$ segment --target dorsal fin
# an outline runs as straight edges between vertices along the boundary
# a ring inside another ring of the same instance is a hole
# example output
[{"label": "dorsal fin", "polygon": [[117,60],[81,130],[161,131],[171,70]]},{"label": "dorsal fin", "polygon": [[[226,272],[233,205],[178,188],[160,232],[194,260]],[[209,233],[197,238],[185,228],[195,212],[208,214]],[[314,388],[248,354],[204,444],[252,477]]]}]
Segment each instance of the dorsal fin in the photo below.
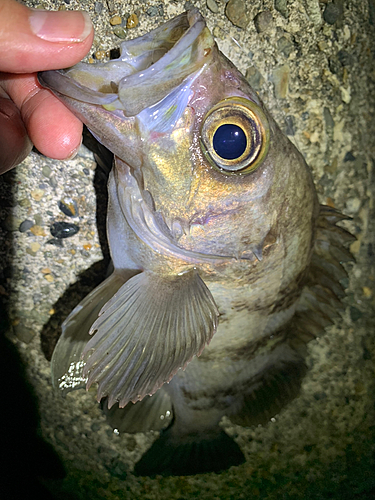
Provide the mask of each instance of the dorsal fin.
[{"label": "dorsal fin", "polygon": [[[306,279],[306,283],[298,300],[295,314],[277,335],[284,341],[284,351],[281,350],[275,362],[256,379],[251,378],[244,389],[242,407],[233,415],[228,415],[232,421],[241,425],[253,425],[266,422],[298,395],[302,379],[306,372],[306,366],[304,361],[307,343],[323,333],[325,328],[332,323],[343,307],[341,299],[344,295],[344,288],[339,282],[348,275],[342,263],[354,260],[349,250],[345,249],[345,244],[355,241],[355,236],[335,224],[349,218],[329,207],[321,206],[316,225],[315,243],[310,266]],[[271,343],[269,353],[273,347]]]},{"label": "dorsal fin", "polygon": [[357,239],[351,233],[337,225],[337,223],[351,218],[330,207],[321,205],[316,225],[316,232],[314,249],[308,275],[308,281],[301,294],[296,311],[291,323],[291,333],[288,337],[291,345],[302,347],[310,340],[322,334],[325,327],[333,322],[343,308],[341,300],[345,295],[343,285],[339,282],[348,276],[347,272],[342,264],[354,260],[350,252],[345,246]]}]

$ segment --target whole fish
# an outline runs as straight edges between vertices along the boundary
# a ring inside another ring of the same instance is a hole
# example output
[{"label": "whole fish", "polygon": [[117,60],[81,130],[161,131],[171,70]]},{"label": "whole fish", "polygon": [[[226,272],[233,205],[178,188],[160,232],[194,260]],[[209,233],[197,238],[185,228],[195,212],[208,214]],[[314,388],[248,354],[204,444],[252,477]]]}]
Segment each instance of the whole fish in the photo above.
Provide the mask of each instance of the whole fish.
[{"label": "whole fish", "polygon": [[343,245],[354,237],[335,224],[346,217],[331,208],[319,205],[310,170],[301,155],[276,124],[253,89],[229,60],[220,52],[200,13],[193,8],[138,39],[122,42],[120,58],[106,63],[79,64],[67,70],[42,72],[38,78],[83,121],[98,140],[115,154],[114,166],[110,174],[107,228],[114,272],[73,310],[65,321],[52,360],[53,384],[64,392],[98,383],[97,400],[106,399],[109,422],[126,433],[162,429],[161,436],[136,465],[136,474],[189,474],[221,470],[245,461],[239,446],[218,426],[223,416],[243,426],[265,423],[297,395],[305,369],[306,343],[321,333],[339,311],[343,288],[338,281],[347,275],[340,262],[351,260],[351,254]]}]

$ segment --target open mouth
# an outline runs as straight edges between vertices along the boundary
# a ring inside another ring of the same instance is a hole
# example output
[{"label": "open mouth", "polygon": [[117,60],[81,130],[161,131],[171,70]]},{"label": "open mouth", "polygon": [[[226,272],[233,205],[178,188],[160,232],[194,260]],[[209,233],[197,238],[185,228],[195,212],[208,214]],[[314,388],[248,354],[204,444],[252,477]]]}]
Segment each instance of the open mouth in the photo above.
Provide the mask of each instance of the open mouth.
[{"label": "open mouth", "polygon": [[80,63],[66,70],[41,72],[38,76],[41,84],[65,97],[90,104],[100,106],[110,111],[121,110],[124,117],[130,117],[162,100],[187,77],[200,69],[207,60],[214,45],[214,41],[206,27],[205,21],[196,8],[180,15],[141,37],[121,43],[120,58],[104,63],[91,64]]}]

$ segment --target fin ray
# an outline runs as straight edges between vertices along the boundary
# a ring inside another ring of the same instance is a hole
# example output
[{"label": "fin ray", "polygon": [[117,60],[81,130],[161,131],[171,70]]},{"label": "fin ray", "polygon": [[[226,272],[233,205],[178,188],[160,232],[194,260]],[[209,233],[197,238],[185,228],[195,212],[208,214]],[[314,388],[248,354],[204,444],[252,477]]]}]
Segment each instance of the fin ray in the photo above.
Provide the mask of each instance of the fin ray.
[{"label": "fin ray", "polygon": [[133,277],[125,283],[100,311],[98,318],[92,326],[91,332],[95,333],[83,351],[83,357],[86,362],[83,375],[88,377],[87,388],[94,382],[98,382],[98,399],[107,396],[110,407],[118,400],[123,407],[130,401],[135,402],[142,399],[146,394],[152,394],[164,383],[169,381],[179,368],[184,368],[194,355],[199,355],[212,337],[217,327],[218,310],[210,292],[195,270],[179,276],[160,276],[151,272],[144,272]]},{"label": "fin ray", "polygon": [[82,374],[83,364],[81,359],[81,355],[87,343],[90,339],[89,331],[92,324],[96,319],[101,308],[123,283],[127,279],[117,273],[113,273],[98,286],[79,303],[64,321],[62,325],[62,333],[54,350],[51,362],[52,382],[54,387],[60,389],[63,393],[67,393],[71,391],[85,386],[85,379]]},{"label": "fin ray", "polygon": [[156,441],[135,466],[135,474],[141,476],[153,476],[157,474],[165,476],[192,475],[210,472],[220,472],[232,466],[236,466],[245,462],[245,458],[238,444],[223,431],[219,427],[211,430],[210,432],[191,434],[186,436],[174,435],[172,426],[166,430],[162,432],[160,438]]},{"label": "fin ray", "polygon": [[118,429],[119,433],[129,433],[146,432],[150,430],[158,431],[169,426],[172,422],[173,414],[171,399],[165,390],[161,388],[152,396],[145,396],[142,401],[139,401],[134,404],[130,403],[124,408],[120,408],[117,404],[113,405],[109,410],[107,400],[103,400],[103,411],[106,416],[108,423],[114,428]]}]

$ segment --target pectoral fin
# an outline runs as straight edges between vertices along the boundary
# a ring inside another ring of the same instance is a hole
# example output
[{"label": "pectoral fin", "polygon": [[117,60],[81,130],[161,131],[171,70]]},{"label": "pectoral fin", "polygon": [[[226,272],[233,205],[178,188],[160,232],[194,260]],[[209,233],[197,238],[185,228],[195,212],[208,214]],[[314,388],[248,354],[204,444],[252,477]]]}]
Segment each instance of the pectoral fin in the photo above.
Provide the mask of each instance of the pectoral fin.
[{"label": "pectoral fin", "polygon": [[83,356],[86,363],[83,373],[84,377],[88,376],[87,389],[94,382],[98,382],[98,400],[108,395],[109,408],[118,400],[120,408],[130,401],[135,402],[142,399],[146,395],[155,393],[164,383],[169,381],[179,368],[185,368],[194,355],[199,355],[215,333],[219,314],[211,293],[195,270],[178,276],[161,276],[151,272],[144,272],[129,279],[105,305],[91,329],[93,336],[84,349]]},{"label": "pectoral fin", "polygon": [[85,380],[82,375],[83,363],[81,357],[84,347],[90,339],[89,331],[103,305],[111,298],[124,282],[126,278],[116,273],[112,273],[112,275],[103,282],[79,303],[66,319],[62,325],[62,333],[54,350],[51,362],[52,381],[54,387],[60,389],[63,394],[85,386]]}]

